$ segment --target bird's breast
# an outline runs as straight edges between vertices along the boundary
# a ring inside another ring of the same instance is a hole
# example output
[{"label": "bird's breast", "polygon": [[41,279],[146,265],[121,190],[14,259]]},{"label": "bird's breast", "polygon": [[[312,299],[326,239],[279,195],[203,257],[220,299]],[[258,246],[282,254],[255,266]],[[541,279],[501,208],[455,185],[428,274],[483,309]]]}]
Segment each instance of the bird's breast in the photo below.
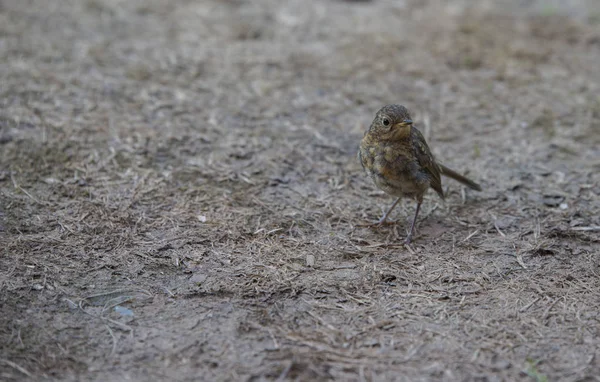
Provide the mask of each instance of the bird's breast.
[{"label": "bird's breast", "polygon": [[377,143],[373,144],[365,141],[361,146],[359,153],[362,165],[367,173],[378,187],[385,192],[394,196],[414,196],[423,192],[423,185],[416,182],[415,165],[414,161],[409,154],[409,151],[402,147]]}]

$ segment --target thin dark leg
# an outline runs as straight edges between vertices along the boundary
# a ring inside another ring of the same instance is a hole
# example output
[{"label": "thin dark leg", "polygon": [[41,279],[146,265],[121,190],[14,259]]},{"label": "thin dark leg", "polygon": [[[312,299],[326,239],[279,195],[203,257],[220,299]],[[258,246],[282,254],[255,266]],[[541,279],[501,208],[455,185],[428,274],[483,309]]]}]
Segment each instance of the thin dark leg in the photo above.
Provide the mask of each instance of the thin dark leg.
[{"label": "thin dark leg", "polygon": [[378,221],[373,223],[357,225],[360,227],[380,227],[386,224],[388,224],[387,219],[389,215],[398,203],[402,197],[398,197],[397,199],[387,211]]},{"label": "thin dark leg", "polygon": [[410,244],[416,223],[418,214],[419,212],[422,201],[418,201],[415,213],[411,226],[410,231],[408,235],[405,240],[406,245],[407,244]]},{"label": "thin dark leg", "polygon": [[396,200],[384,215],[377,223],[379,225],[384,225],[389,215],[398,203],[400,201],[401,197],[398,197]]}]

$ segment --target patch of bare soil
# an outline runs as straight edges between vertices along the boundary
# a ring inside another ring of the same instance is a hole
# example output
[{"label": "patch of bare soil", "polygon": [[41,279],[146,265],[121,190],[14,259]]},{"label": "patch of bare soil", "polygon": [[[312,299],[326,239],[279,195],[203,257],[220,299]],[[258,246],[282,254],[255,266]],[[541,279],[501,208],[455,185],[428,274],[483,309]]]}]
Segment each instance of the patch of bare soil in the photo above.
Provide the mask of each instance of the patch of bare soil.
[{"label": "patch of bare soil", "polygon": [[[569,1],[553,6],[538,2],[404,1],[168,1],[156,0],[8,1],[0,3],[0,380],[144,381],[249,380],[472,380],[593,381],[600,375],[600,256],[600,8],[592,1]],[[408,200],[393,213],[398,225],[374,230],[357,225],[377,219],[393,200],[373,186],[356,161],[357,145],[377,109],[388,103],[406,104],[439,160],[483,184],[484,192],[473,192],[445,179],[446,203],[428,193],[412,248],[401,245],[415,206]]]}]

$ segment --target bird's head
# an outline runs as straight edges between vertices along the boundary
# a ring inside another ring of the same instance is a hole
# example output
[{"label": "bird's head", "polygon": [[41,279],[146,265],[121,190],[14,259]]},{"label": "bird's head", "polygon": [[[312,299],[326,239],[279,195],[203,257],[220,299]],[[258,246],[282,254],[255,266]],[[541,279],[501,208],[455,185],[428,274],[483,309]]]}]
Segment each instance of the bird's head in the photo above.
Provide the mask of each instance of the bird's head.
[{"label": "bird's head", "polygon": [[369,133],[375,135],[383,137],[402,135],[408,134],[413,123],[407,108],[401,105],[393,104],[391,105],[387,105],[381,108],[377,113],[369,129]]}]

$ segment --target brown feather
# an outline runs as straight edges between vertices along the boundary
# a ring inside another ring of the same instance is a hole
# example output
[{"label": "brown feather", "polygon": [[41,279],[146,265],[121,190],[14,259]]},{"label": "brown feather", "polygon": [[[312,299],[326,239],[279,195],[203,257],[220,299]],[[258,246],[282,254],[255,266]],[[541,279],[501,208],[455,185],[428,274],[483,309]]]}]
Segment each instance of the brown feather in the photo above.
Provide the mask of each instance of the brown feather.
[{"label": "brown feather", "polygon": [[419,163],[424,171],[431,177],[430,181],[430,185],[438,194],[444,200],[444,195],[442,185],[440,169],[423,136],[419,130],[415,127],[411,127],[411,136],[412,146]]}]

